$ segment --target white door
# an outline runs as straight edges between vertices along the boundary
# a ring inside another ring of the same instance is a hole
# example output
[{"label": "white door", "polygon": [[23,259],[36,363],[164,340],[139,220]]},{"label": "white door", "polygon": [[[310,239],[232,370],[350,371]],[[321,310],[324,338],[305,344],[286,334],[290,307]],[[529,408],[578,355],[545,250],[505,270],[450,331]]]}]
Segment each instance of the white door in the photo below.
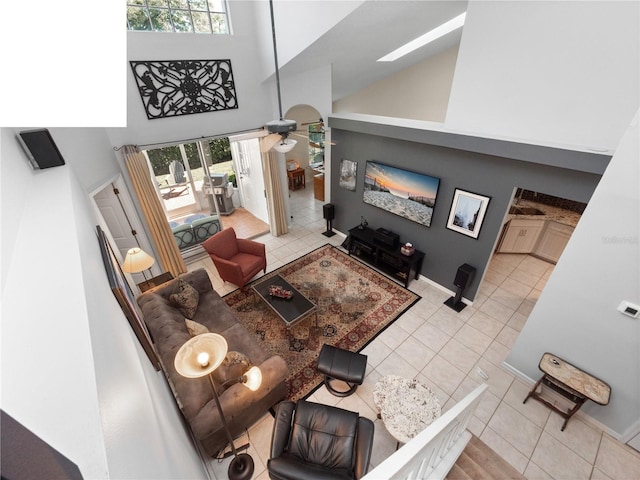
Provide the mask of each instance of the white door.
[{"label": "white door", "polygon": [[[140,240],[141,248],[148,253],[151,253],[149,246],[145,245],[143,239],[139,234],[140,230],[136,229],[137,222],[133,212],[133,207],[127,194],[123,187],[118,188],[118,183],[121,182],[121,178],[117,181],[108,185],[93,196],[95,202],[106,224],[108,230],[115,243],[114,248],[118,250],[120,254],[120,259],[124,259],[128,250],[133,247],[137,247]],[[137,284],[145,280],[144,276],[140,273],[131,275]],[[132,232],[132,229],[138,233],[138,241]],[[114,192],[114,188],[118,189],[120,197]]]},{"label": "white door", "polygon": [[269,223],[267,204],[265,193],[263,169],[262,168],[262,160],[258,138],[235,141],[230,138],[232,154],[236,168],[236,176],[238,187],[242,200],[242,204],[245,209],[264,222]]}]

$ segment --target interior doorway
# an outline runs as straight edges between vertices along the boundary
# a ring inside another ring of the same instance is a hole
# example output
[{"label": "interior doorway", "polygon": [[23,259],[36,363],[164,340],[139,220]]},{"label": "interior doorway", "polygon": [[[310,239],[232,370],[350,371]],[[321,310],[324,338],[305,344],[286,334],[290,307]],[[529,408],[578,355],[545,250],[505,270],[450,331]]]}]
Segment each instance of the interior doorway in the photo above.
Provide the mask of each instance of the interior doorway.
[{"label": "interior doorway", "polygon": [[[100,226],[104,230],[112,245],[115,245],[116,254],[121,263],[130,248],[138,247],[153,256],[153,250],[145,235],[140,233],[144,231],[138,218],[131,198],[128,193],[122,177],[118,177],[108,184],[100,188],[91,195],[102,221]],[[160,266],[156,263],[147,272],[129,274],[133,281],[132,285],[137,284],[161,272]]]},{"label": "interior doorway", "polygon": [[485,271],[474,302],[478,309],[491,309],[494,316],[498,313],[504,320],[504,324],[494,326],[501,329],[501,355],[506,356],[534,308],[566,245],[587,204],[521,188],[515,188],[512,200],[506,213],[501,232],[496,242],[496,246]]},{"label": "interior doorway", "polygon": [[269,217],[265,192],[264,175],[262,164],[262,157],[258,138],[251,138],[247,139],[240,137],[229,137],[230,141],[232,156],[234,164],[235,176],[239,193],[241,205],[253,215],[263,222],[269,223]]}]

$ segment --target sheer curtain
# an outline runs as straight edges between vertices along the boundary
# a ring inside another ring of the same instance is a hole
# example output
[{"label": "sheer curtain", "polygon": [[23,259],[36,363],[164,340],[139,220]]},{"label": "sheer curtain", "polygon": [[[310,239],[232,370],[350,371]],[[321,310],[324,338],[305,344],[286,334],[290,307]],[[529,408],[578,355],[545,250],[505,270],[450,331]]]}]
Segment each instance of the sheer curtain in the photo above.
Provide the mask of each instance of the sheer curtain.
[{"label": "sheer curtain", "polygon": [[279,236],[288,233],[287,222],[284,203],[282,187],[278,171],[278,154],[271,150],[264,152],[262,143],[265,139],[260,139],[264,170],[264,177],[266,193],[269,211],[270,229],[272,235]]},{"label": "sheer curtain", "polygon": [[151,181],[151,177],[146,159],[136,146],[128,145],[123,147],[123,153],[130,178],[139,201],[157,251],[164,269],[169,272],[175,277],[187,271],[171,230],[166,219],[162,206]]}]

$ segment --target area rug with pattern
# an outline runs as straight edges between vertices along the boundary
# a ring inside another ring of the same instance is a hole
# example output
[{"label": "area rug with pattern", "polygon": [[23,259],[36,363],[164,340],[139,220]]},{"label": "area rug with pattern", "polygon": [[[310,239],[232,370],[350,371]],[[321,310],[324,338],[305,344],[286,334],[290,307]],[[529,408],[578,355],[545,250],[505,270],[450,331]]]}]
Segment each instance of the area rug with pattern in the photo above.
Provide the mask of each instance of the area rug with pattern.
[{"label": "area rug with pattern", "polygon": [[[306,397],[322,384],[324,376],[315,369],[320,350],[324,343],[356,352],[362,349],[417,301],[422,298],[332,245],[325,245],[225,296],[224,300],[235,313],[240,323],[253,333],[265,349],[284,358],[289,368],[288,384],[288,400],[295,401]],[[317,326],[314,313],[287,329],[283,321],[262,301],[254,295],[251,285],[278,274],[298,290],[317,306]]]}]

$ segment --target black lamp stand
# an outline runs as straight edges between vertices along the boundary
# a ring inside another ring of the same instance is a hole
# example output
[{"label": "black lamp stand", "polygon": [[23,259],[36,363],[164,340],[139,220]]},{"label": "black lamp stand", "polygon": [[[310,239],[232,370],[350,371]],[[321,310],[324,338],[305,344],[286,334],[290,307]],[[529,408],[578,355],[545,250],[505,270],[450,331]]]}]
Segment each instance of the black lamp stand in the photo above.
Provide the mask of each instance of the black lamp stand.
[{"label": "black lamp stand", "polygon": [[[254,468],[254,462],[251,456],[245,453],[239,454],[234,444],[234,441],[225,418],[211,374],[209,374],[208,376],[214,394],[213,396],[225,431],[232,450],[234,458],[230,463],[228,469],[228,474],[229,480],[249,480],[253,476]],[[249,447],[247,445],[242,448]]]}]

